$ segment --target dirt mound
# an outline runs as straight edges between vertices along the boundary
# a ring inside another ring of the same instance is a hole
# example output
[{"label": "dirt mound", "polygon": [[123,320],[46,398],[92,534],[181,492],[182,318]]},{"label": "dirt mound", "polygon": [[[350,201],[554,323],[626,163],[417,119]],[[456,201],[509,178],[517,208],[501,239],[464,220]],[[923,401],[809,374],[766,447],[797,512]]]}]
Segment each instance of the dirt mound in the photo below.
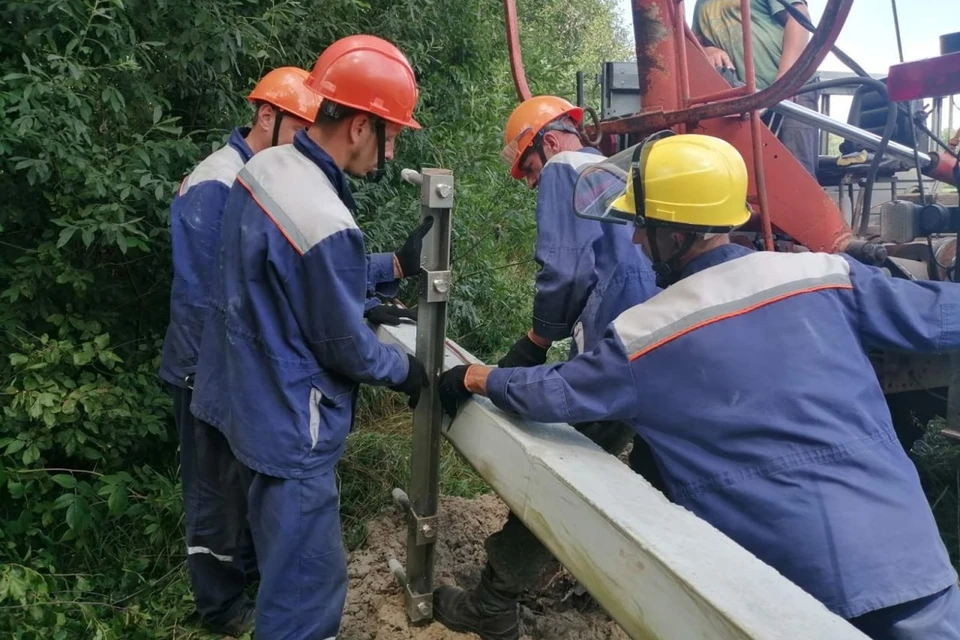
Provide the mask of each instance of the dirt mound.
[{"label": "dirt mound", "polygon": [[[477,640],[475,635],[453,633],[436,623],[421,628],[408,625],[400,589],[387,569],[388,558],[395,557],[404,563],[406,531],[402,516],[394,510],[369,523],[366,543],[351,554],[349,565],[349,592],[339,637],[343,640]],[[521,640],[627,640],[627,636],[576,584],[572,577],[557,565],[545,571],[539,586],[521,603]],[[489,495],[473,500],[446,498],[441,500],[440,536],[436,548],[435,582],[470,587],[477,583],[485,556],[483,540],[501,526],[507,514],[507,508],[496,496]]]}]

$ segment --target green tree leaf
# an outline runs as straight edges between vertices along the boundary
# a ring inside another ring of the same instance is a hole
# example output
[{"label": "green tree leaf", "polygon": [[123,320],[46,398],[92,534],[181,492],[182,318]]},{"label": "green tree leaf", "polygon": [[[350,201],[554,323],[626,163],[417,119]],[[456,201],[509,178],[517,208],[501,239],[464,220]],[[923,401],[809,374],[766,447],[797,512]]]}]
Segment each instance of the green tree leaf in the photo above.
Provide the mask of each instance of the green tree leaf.
[{"label": "green tree leaf", "polygon": [[58,474],[51,477],[54,482],[64,488],[69,489],[74,489],[77,485],[77,481],[75,477],[71,475],[65,474]]},{"label": "green tree leaf", "polygon": [[89,523],[89,506],[86,500],[82,496],[78,496],[69,506],[66,513],[65,520],[70,529],[79,532],[85,529]]}]

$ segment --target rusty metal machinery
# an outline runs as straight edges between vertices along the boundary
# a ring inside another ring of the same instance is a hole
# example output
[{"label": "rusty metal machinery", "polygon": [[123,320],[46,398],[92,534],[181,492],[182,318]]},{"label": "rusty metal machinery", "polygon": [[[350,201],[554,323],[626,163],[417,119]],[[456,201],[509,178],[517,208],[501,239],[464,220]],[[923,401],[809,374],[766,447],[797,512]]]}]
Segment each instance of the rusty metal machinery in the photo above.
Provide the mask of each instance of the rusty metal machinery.
[{"label": "rusty metal machinery", "polygon": [[[632,0],[633,29],[636,41],[636,63],[633,69],[623,63],[612,69],[621,76],[606,78],[611,100],[599,125],[602,151],[613,153],[618,141],[638,141],[642,136],[666,127],[678,132],[696,132],[727,139],[743,156],[749,171],[748,199],[757,215],[744,229],[754,240],[737,239],[768,250],[847,252],[865,262],[885,267],[894,278],[953,279],[958,219],[924,201],[915,204],[894,201],[881,211],[881,230],[858,238],[835,202],[760,120],[760,110],[770,109],[854,141],[865,149],[881,149],[882,158],[895,158],[936,180],[960,184],[957,156],[948,149],[920,150],[802,108],[790,100],[816,71],[839,37],[854,0],[828,0],[810,41],[792,68],[770,86],[758,91],[752,66],[750,0],[740,0],[746,67],[742,86],[732,86],[710,62],[685,20],[684,0]],[[934,413],[945,413],[952,368],[947,356],[904,361],[902,357],[875,353],[874,364],[895,415],[918,403],[905,401],[913,392],[932,402]],[[954,53],[960,36],[948,35],[941,38],[943,56],[890,69],[890,87],[880,87],[886,97],[913,99],[960,91],[960,53]],[[520,100],[530,98],[521,53],[515,0],[503,0],[511,67]],[[616,83],[625,78],[635,86],[633,109],[625,108],[630,92],[618,92]],[[930,401],[917,417],[930,415]],[[868,231],[869,209],[860,229]],[[582,96],[582,80],[578,79],[578,96]],[[596,138],[597,131],[587,131],[587,137]]]}]

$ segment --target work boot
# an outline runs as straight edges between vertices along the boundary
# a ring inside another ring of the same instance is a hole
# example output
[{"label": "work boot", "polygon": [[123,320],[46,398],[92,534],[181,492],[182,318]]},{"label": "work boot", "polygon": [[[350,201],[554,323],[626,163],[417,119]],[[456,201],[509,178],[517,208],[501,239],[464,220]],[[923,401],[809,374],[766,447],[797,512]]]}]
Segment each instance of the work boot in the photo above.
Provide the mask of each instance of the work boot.
[{"label": "work boot", "polygon": [[519,630],[518,597],[495,589],[492,583],[492,571],[488,565],[482,572],[479,584],[471,591],[466,591],[455,586],[443,585],[434,590],[433,613],[436,620],[452,631],[474,633],[484,640],[519,640]]},{"label": "work boot", "polygon": [[252,603],[243,607],[238,613],[228,620],[221,623],[207,623],[205,626],[215,634],[236,637],[242,636],[253,628],[255,620],[255,608]]}]

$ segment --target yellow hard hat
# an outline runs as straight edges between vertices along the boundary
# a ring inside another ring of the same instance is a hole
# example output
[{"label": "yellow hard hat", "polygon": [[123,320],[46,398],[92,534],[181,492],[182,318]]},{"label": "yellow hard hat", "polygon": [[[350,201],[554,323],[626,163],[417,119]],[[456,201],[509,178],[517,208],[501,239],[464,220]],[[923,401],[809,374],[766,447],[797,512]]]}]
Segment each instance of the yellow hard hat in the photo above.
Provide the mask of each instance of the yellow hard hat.
[{"label": "yellow hard hat", "polygon": [[729,232],[743,225],[750,219],[751,213],[746,203],[748,176],[743,158],[733,146],[719,138],[696,134],[677,135],[668,130],[655,133],[639,144],[587,169],[579,176],[575,193],[575,208],[581,217],[621,223],[632,222],[640,228],[650,223],[684,230],[717,233]]}]

